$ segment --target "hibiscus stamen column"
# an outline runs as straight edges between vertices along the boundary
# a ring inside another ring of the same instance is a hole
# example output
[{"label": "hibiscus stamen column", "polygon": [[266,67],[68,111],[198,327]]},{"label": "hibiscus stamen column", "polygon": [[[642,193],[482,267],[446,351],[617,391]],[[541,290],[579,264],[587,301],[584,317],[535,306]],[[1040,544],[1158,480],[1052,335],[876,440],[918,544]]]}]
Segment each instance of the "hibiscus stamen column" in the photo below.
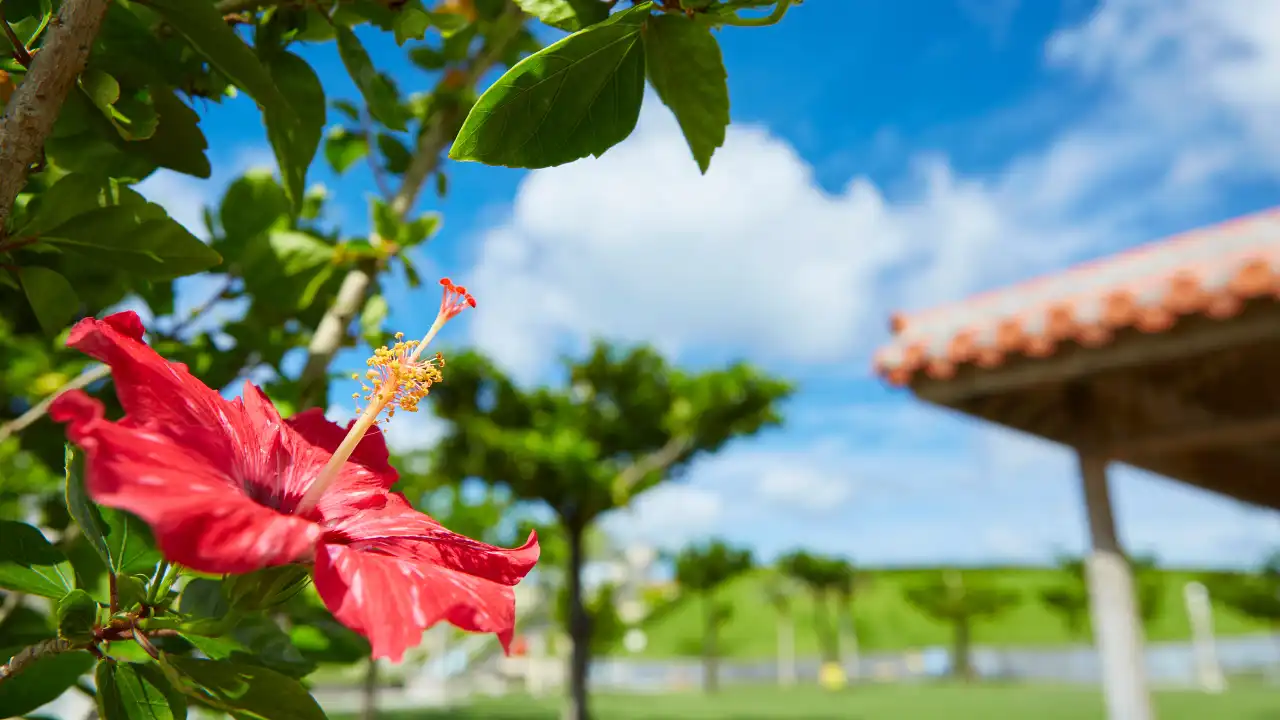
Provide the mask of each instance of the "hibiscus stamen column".
[{"label": "hibiscus stamen column", "polygon": [[445,364],[439,352],[427,360],[421,360],[424,350],[448,321],[468,307],[476,307],[476,301],[463,286],[454,285],[447,277],[439,281],[443,287],[443,296],[438,314],[430,329],[420,341],[402,341],[403,333],[396,333],[394,346],[378,348],[368,362],[370,368],[364,377],[370,384],[362,386],[366,393],[362,398],[367,404],[331,458],[302,497],[294,512],[300,515],[310,511],[337,478],[342,467],[371,427],[375,425],[385,409],[389,420],[398,408],[407,412],[416,412],[419,401],[428,394],[431,386],[441,380],[440,368]]}]

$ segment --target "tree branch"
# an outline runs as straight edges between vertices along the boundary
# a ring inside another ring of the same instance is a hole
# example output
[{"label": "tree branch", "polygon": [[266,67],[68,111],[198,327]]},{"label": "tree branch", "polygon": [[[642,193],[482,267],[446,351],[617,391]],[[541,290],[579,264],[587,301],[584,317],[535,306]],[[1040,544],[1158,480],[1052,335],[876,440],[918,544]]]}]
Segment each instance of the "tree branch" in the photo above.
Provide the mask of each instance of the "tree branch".
[{"label": "tree branch", "polygon": [[[308,347],[308,357],[300,378],[299,409],[323,405],[326,400],[329,366],[345,340],[351,323],[362,310],[375,279],[378,267],[372,263],[363,263],[348,272],[339,288],[336,298],[319,323]],[[402,178],[401,184],[391,203],[392,210],[402,219],[408,216],[429,176],[438,168],[441,154],[454,137],[461,118],[461,109],[455,105],[432,115],[419,135],[414,155]],[[513,29],[506,35],[493,41],[488,48],[474,58],[463,71],[466,87],[475,85],[505,54],[510,44],[517,36],[522,23],[516,21],[522,13],[514,3],[507,3],[506,16]],[[457,79],[446,76],[437,84],[436,91],[455,86]],[[371,235],[370,242],[376,245],[379,239]]]},{"label": "tree branch", "polygon": [[626,497],[649,473],[665,470],[679,460],[692,446],[692,438],[685,436],[678,436],[672,438],[661,448],[642,457],[625,468],[614,481],[614,494]]},{"label": "tree branch", "polygon": [[40,660],[53,655],[95,648],[100,643],[136,639],[145,644],[149,638],[178,636],[179,632],[174,629],[159,629],[144,631],[136,629],[136,618],[128,621],[115,621],[112,625],[98,629],[92,641],[78,643],[62,638],[48,639],[27,647],[17,653],[6,664],[0,665],[0,684],[16,675]]},{"label": "tree branch", "polygon": [[110,367],[106,365],[98,365],[76,377],[64,385],[52,394],[41,401],[17,418],[0,427],[0,444],[11,436],[21,431],[41,418],[48,410],[50,406],[56,398],[67,391],[81,389],[110,375]]},{"label": "tree branch", "polygon": [[28,72],[10,99],[0,124],[0,238],[2,238],[16,198],[25,185],[32,167],[42,156],[44,143],[51,131],[64,101],[84,68],[92,45],[109,5],[109,0],[66,0],[61,6],[58,19],[39,51],[34,55]]}]

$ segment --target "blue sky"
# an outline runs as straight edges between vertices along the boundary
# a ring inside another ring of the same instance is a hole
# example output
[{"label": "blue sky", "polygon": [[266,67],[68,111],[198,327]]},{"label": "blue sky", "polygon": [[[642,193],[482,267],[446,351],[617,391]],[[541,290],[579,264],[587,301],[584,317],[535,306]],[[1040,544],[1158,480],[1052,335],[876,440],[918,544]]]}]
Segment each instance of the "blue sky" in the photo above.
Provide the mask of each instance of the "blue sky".
[{"label": "blue sky", "polygon": [[[477,344],[527,383],[553,378],[556,357],[597,337],[654,343],[691,368],[747,359],[798,381],[801,391],[786,407],[788,424],[696,465],[683,481],[656,491],[607,525],[623,541],[674,543],[716,535],[751,544],[765,557],[800,545],[845,554],[864,563],[1035,562],[1084,547],[1085,525],[1071,457],[1060,448],[924,406],[872,377],[869,356],[887,337],[888,313],[951,300],[1185,229],[1266,207],[1280,189],[1280,85],[1280,42],[1260,30],[1280,20],[1280,7],[1265,0],[1107,0],[921,0],[911,3],[809,0],[775,27],[721,32],[735,122],[707,177],[699,176],[667,111],[650,96],[635,136],[602,158],[535,173],[450,162],[448,198],[423,197],[419,209],[444,213],[444,231],[417,256],[421,267],[471,286],[481,305],[447,331],[445,342]],[[1280,541],[1280,517],[1119,467],[1113,473],[1120,531],[1129,544],[1180,565],[1250,565]],[[216,177],[204,182],[166,174],[147,180],[142,190],[192,225],[235,173],[271,163],[257,112],[246,99],[205,111]],[[363,164],[337,179],[320,163],[310,178],[331,190],[335,220],[352,236],[364,233],[372,180]],[[434,290],[412,293],[394,279],[390,326],[412,335],[430,325],[438,300]],[[363,34],[375,60],[408,91],[428,89],[434,79],[409,65],[389,37]],[[356,96],[331,47],[307,50],[332,98]],[[392,424],[392,439],[403,445],[429,443],[438,431],[426,416]],[[348,387],[334,391],[334,417],[349,413]],[[194,280],[182,297],[194,306],[208,289]],[[364,350],[341,355],[341,366],[362,365]]]}]

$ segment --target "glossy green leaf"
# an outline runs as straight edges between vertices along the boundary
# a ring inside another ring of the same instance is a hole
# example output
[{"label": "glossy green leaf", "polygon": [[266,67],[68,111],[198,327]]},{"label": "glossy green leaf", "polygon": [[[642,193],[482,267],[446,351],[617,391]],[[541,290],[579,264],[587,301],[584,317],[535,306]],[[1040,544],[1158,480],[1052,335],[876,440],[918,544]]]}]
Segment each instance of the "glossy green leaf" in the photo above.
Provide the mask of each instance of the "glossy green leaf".
[{"label": "glossy green leaf", "polygon": [[384,167],[388,172],[399,175],[405,172],[412,162],[412,156],[410,150],[398,137],[385,133],[380,133],[377,138],[377,145],[384,159]]},{"label": "glossy green leaf", "polygon": [[325,140],[324,151],[326,159],[333,170],[339,175],[343,174],[352,165],[366,156],[368,152],[368,143],[366,137],[360,133],[353,133],[342,127],[335,127],[328,134]]},{"label": "glossy green leaf", "polygon": [[599,0],[516,0],[516,4],[527,13],[537,18],[546,24],[573,33],[585,27],[604,21],[608,16],[608,6]]},{"label": "glossy green leaf", "polygon": [[274,254],[279,261],[281,269],[286,276],[297,275],[332,261],[334,250],[333,246],[328,245],[311,235],[302,232],[281,230],[272,232],[269,237],[268,242]]},{"label": "glossy green leaf", "polygon": [[169,25],[185,36],[194,48],[229,79],[255,99],[262,109],[268,135],[285,181],[285,188],[296,207],[300,205],[304,196],[306,171],[318,146],[306,142],[311,133],[274,81],[269,70],[262,64],[254,52],[225,21],[213,3],[178,0],[151,0],[147,5],[161,14]]},{"label": "glossy green leaf", "polygon": [[187,701],[174,688],[158,667],[152,664],[114,662],[105,660],[98,663],[95,673],[95,682],[98,692],[96,700],[100,720],[183,720],[187,714]]},{"label": "glossy green leaf", "polygon": [[326,716],[316,701],[299,681],[274,670],[230,661],[201,659],[163,654],[162,660],[176,670],[187,682],[187,692],[203,697],[212,704],[241,718],[257,718],[263,720],[324,720]]},{"label": "glossy green leaf", "polygon": [[440,32],[442,36],[447,38],[465,29],[471,24],[469,19],[464,15],[458,13],[438,12],[427,13],[430,24],[437,28]]},{"label": "glossy green leaf", "polygon": [[401,103],[397,89],[389,77],[377,71],[362,43],[352,30],[340,26],[337,30],[337,45],[343,63],[352,79],[363,96],[372,116],[388,128],[397,131],[407,130],[407,114]]},{"label": "glossy green leaf", "polygon": [[83,213],[98,209],[107,202],[106,191],[110,188],[108,183],[102,176],[80,173],[70,173],[59,179],[44,192],[36,196],[34,210],[23,225],[13,232],[15,236],[39,236]]},{"label": "glossy green leaf", "polygon": [[[20,673],[0,683],[0,717],[16,718],[25,716],[42,706],[55,700],[75,684],[78,679],[93,667],[95,660],[88,652],[78,651],[45,656],[29,665]],[[23,647],[9,647],[0,650],[0,662],[6,662]]]},{"label": "glossy green leaf", "polygon": [[365,341],[372,347],[377,347],[383,344],[384,340],[383,325],[389,312],[389,304],[383,295],[378,294],[369,298],[365,305],[360,317],[361,334]]},{"label": "glossy green leaf", "polygon": [[449,153],[451,158],[511,167],[540,168],[563,164],[592,155],[598,156],[627,137],[635,129],[643,99],[645,64],[641,33],[651,8],[647,2],[612,16],[603,22],[569,36],[520,61],[489,88],[473,106]]},{"label": "glossy green leaf", "polygon": [[59,599],[75,588],[74,570],[65,555],[45,538],[39,529],[24,523],[0,519],[0,587],[19,592]]},{"label": "glossy green leaf", "polygon": [[82,214],[44,233],[42,240],[68,252],[126,270],[143,279],[165,280],[192,274],[211,268],[221,262],[220,255],[167,215],[161,206],[147,202],[135,202],[105,207]]},{"label": "glossy green leaf", "polygon": [[84,487],[83,457],[68,444],[65,454],[66,468],[66,502],[69,513],[98,553],[109,570],[119,576],[152,572],[161,559],[150,530],[142,520],[127,512],[97,506],[88,497]]},{"label": "glossy green leaf", "polygon": [[302,58],[290,52],[279,52],[271,55],[269,62],[270,73],[280,91],[290,103],[300,122],[296,132],[296,140],[301,148],[311,148],[307,159],[308,166],[321,142],[324,127],[327,121],[327,106],[324,89],[314,69]]},{"label": "glossy green leaf", "polygon": [[37,266],[18,267],[17,274],[25,296],[30,304],[42,329],[48,334],[52,335],[62,331],[77,314],[80,306],[79,298],[69,281],[61,274],[51,269]]},{"label": "glossy green leaf", "polygon": [[154,133],[147,140],[133,143],[132,150],[162,167],[205,180],[211,175],[211,166],[207,154],[208,142],[199,126],[199,115],[176,95],[172,89],[152,86],[152,102],[158,117],[158,124]]},{"label": "glossy green leaf", "polygon": [[727,78],[719,45],[710,28],[683,16],[671,14],[662,14],[650,18],[644,36],[648,77],[659,97],[673,112],[700,170],[705,173],[716,150],[723,145],[730,118]]},{"label": "glossy green leaf", "polygon": [[68,593],[58,600],[56,614],[59,636],[74,642],[87,642],[92,639],[99,608],[98,603],[84,590],[76,589]]}]

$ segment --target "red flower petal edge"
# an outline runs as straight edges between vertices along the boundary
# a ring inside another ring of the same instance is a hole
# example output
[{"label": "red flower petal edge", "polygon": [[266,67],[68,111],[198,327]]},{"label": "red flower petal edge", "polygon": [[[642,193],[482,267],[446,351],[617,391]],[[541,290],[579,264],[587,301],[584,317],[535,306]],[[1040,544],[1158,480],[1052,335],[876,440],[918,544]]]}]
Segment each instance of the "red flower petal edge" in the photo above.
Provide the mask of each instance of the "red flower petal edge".
[{"label": "red flower petal edge", "polygon": [[468,631],[493,632],[508,650],[515,623],[514,587],[535,565],[540,551],[535,534],[521,548],[501,549],[451,532],[389,490],[399,476],[390,465],[385,439],[377,427],[368,431],[313,509],[298,514],[297,504],[347,433],[314,409],[284,421],[260,389],[246,382],[242,397],[229,401],[194,377],[185,366],[165,360],[142,341],[143,325],[135,313],[123,312],[100,320],[84,319],[73,328],[67,343],[109,365],[125,416],[119,422],[106,421],[102,404],[81,391],[65,392],[51,404],[50,417],[67,425],[68,437],[85,452],[87,491],[96,502],[136,514],[151,526],[168,560],[201,572],[238,574],[273,565],[313,561],[317,591],[338,620],[369,638],[374,656],[399,661],[429,627],[442,619]]}]

